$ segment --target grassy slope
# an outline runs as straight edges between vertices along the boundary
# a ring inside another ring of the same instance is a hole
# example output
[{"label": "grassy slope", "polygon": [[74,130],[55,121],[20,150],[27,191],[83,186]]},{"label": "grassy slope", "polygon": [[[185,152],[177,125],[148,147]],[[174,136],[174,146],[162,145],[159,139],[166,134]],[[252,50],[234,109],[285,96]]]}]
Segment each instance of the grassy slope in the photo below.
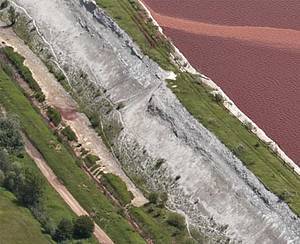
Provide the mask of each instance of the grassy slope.
[{"label": "grassy slope", "polygon": [[22,128],[27,135],[44,157],[54,172],[62,181],[73,195],[88,212],[93,212],[95,215],[94,219],[107,233],[116,243],[145,243],[142,239],[132,228],[122,216],[118,212],[118,211],[97,188],[93,181],[88,178],[77,165],[75,160],[70,154],[64,146],[59,143],[38,113],[33,108],[29,102],[19,89],[6,75],[1,69],[0,71],[0,103],[3,104],[8,112],[16,114],[20,118]]},{"label": "grassy slope", "polygon": [[133,198],[133,194],[131,192],[127,190],[127,186],[126,185],[121,179],[121,178],[113,174],[109,173],[102,175],[101,180],[102,184],[107,187],[107,188],[120,202],[123,206],[130,203]]},{"label": "grassy slope", "polygon": [[28,244],[37,243],[41,244],[46,243],[51,243],[51,238],[48,237],[42,234],[40,224],[34,218],[28,209],[25,208],[18,205],[15,197],[11,193],[7,191],[0,187],[0,243]]},{"label": "grassy slope", "polygon": [[[165,69],[175,71],[179,76],[175,82],[169,81],[169,86],[189,112],[220,139],[227,147],[236,152],[237,155],[244,163],[263,183],[266,187],[279,196],[285,196],[282,198],[286,201],[296,214],[300,215],[300,177],[296,175],[288,166],[268,149],[267,145],[259,141],[257,137],[251,133],[235,118],[227,111],[223,107],[212,101],[208,88],[197,83],[195,78],[190,75],[181,73],[178,70],[170,61],[168,57],[170,49],[166,43],[162,41],[156,42],[156,45],[152,46],[147,33],[154,37],[155,28],[151,27],[151,23],[147,23],[136,20],[141,18],[139,15],[139,8],[134,4],[134,0],[96,0],[100,7],[104,8],[127,33],[137,42],[142,49],[144,53],[160,64]],[[178,87],[172,87],[175,83]],[[236,148],[244,148],[241,151]],[[258,142],[259,146],[255,146]]]},{"label": "grassy slope", "polygon": [[[45,184],[44,185],[44,192],[42,200],[42,203],[45,208],[45,211],[49,217],[53,220],[55,224],[58,224],[61,219],[63,218],[72,219],[76,217],[74,213],[72,211],[68,206],[58,194],[50,185],[46,180],[44,180]],[[39,170],[36,165],[30,157],[25,153],[24,154],[24,158],[17,158],[16,160],[26,167],[39,174],[42,176],[41,172]]]}]

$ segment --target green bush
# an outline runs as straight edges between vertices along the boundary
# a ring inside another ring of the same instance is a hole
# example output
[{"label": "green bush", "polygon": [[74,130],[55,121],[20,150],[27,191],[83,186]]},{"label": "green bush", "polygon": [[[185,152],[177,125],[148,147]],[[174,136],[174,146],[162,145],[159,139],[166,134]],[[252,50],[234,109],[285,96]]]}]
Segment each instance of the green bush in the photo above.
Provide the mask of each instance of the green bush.
[{"label": "green bush", "polygon": [[56,126],[58,126],[60,123],[62,119],[61,120],[61,116],[59,112],[59,110],[58,112],[55,108],[51,107],[48,107],[47,114],[48,117],[51,122]]},{"label": "green bush", "polygon": [[12,47],[6,47],[2,49],[7,57],[13,64],[16,68],[22,77],[27,83],[31,89],[35,92],[35,96],[38,100],[39,102],[43,102],[45,99],[45,97],[40,87],[33,77],[32,74],[32,73],[28,67],[24,65],[24,57],[23,57],[17,53],[16,53]]},{"label": "green bush", "polygon": [[67,137],[68,140],[71,141],[76,141],[77,143],[78,139],[75,133],[71,128],[72,127],[68,126],[66,127],[62,130],[62,134]]},{"label": "green bush", "polygon": [[180,215],[176,213],[169,213],[167,220],[167,222],[168,224],[177,228],[180,230],[183,230],[185,227],[185,221],[184,217],[183,217]]},{"label": "green bush", "polygon": [[36,206],[40,201],[42,197],[43,191],[43,181],[41,177],[31,171],[27,170],[24,175],[25,179],[19,190],[19,192],[17,192],[17,197],[18,199],[22,204],[23,205],[27,207]]},{"label": "green bush", "polygon": [[125,184],[121,178],[113,174],[109,173],[102,175],[101,180],[102,184],[118,199],[120,203],[124,206],[128,204],[132,201],[133,197],[133,196],[132,192],[128,191],[126,184]]},{"label": "green bush", "polygon": [[72,221],[71,221],[67,219],[62,219],[58,225],[56,231],[55,230],[54,240],[61,242],[67,240],[72,239],[73,231],[73,225]]},{"label": "green bush", "polygon": [[10,118],[0,118],[0,148],[4,148],[10,152],[18,152],[22,150],[23,148],[23,140],[21,135],[19,132],[19,126],[18,122],[14,119]]},{"label": "green bush", "polygon": [[94,230],[94,224],[90,217],[86,216],[80,216],[75,222],[74,227],[74,231],[73,233],[75,238],[80,239],[90,238]]},{"label": "green bush", "polygon": [[152,192],[150,193],[148,198],[150,203],[156,204],[157,203],[159,198],[159,194],[156,192]]},{"label": "green bush", "polygon": [[7,1],[9,0],[6,0],[2,2],[0,6],[0,8],[1,10],[7,7],[8,7],[9,2]]},{"label": "green bush", "polygon": [[86,166],[89,168],[95,165],[97,161],[101,160],[100,159],[98,156],[90,154],[88,154],[84,159]]}]

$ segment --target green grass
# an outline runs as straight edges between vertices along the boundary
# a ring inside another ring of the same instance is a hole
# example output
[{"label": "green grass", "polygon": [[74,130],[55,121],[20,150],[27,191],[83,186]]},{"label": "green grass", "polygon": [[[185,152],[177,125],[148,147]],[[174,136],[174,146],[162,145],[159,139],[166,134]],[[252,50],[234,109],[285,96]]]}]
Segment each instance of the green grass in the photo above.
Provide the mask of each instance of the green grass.
[{"label": "green grass", "polygon": [[34,79],[32,75],[32,73],[27,66],[24,65],[24,57],[15,52],[14,51],[12,47],[4,47],[2,49],[6,56],[14,65],[20,74],[27,83],[31,89],[35,92],[35,97],[41,102],[45,101],[45,97],[41,89],[38,84]]},{"label": "green grass", "polygon": [[19,206],[16,199],[14,195],[0,187],[0,243],[27,244],[37,243],[41,244],[46,243],[51,243],[51,238],[45,235],[41,231],[41,227],[38,221],[34,218],[29,210],[23,207]]},{"label": "green grass", "polygon": [[[168,81],[169,87],[176,95],[181,102],[193,116],[220,139],[229,149],[233,151],[236,155],[261,181],[268,189],[285,200],[296,214],[300,215],[300,177],[293,172],[291,168],[270,151],[267,146],[251,133],[234,117],[221,105],[214,101],[211,96],[208,88],[197,83],[197,78],[179,71],[170,61],[169,56],[171,50],[166,41],[159,41],[153,48],[150,44],[145,33],[151,36],[155,36],[157,31],[151,23],[142,22],[142,24],[137,24],[136,19],[141,13],[138,7],[135,7],[135,0],[97,0],[98,5],[106,10],[109,15],[132,37],[141,48],[143,52],[165,69],[174,71],[178,76],[176,81]],[[177,84],[177,87],[172,86]]]},{"label": "green grass", "polygon": [[103,185],[107,187],[110,192],[118,199],[123,206],[130,203],[133,198],[133,194],[129,191],[128,192],[126,184],[122,181],[120,177],[117,176],[110,173],[106,173],[108,174],[103,174],[101,177],[101,181]]},{"label": "green grass", "polygon": [[44,157],[49,165],[57,176],[65,185],[72,194],[88,212],[93,213],[95,222],[101,226],[112,239],[116,243],[144,243],[144,240],[139,236],[122,216],[118,213],[119,209],[113,206],[111,202],[101,193],[94,182],[77,166],[76,161],[64,146],[58,142],[56,138],[48,127],[44,122],[42,118],[34,109],[15,83],[11,81],[7,75],[0,69],[0,103],[2,103],[8,112],[16,114],[22,122],[21,125],[24,132]]},{"label": "green grass", "polygon": [[152,23],[148,21],[144,21],[145,14],[135,2],[134,0],[96,0],[97,4],[101,7],[106,10],[111,17],[116,20],[120,27],[128,33],[139,46],[143,52],[143,53],[147,55],[162,66],[162,68],[169,70],[174,70],[174,65],[170,61],[169,55],[171,48],[170,44],[164,39],[161,36],[157,31],[157,29]]},{"label": "green grass", "polygon": [[88,168],[90,168],[95,165],[96,165],[97,161],[98,161],[101,159],[97,156],[92,154],[88,154],[84,159],[85,163]]},{"label": "green grass", "polygon": [[[47,180],[43,178],[44,180],[44,189],[43,187],[44,193],[41,202],[45,209],[46,214],[54,221],[55,225],[59,223],[62,218],[72,219],[76,217],[76,216],[68,206],[50,184],[49,184]],[[33,160],[25,153],[23,153],[24,158],[16,158],[15,160],[21,163],[25,168],[29,168],[30,169],[34,172],[42,176],[43,177],[42,173],[40,171]]]},{"label": "green grass", "polygon": [[61,132],[63,135],[67,137],[68,141],[76,141],[77,143],[78,139],[75,133],[71,128],[72,127],[68,126],[64,128]]},{"label": "green grass", "polygon": [[[75,214],[64,201],[60,196],[48,182],[47,180],[43,178],[44,180],[43,197],[42,195],[41,203],[47,216],[49,216],[56,227],[63,218],[71,220],[76,219],[77,216]],[[26,167],[30,169],[43,177],[42,173],[40,171],[33,160],[28,156],[25,152],[23,158],[18,157],[18,158],[14,159],[19,162]],[[98,243],[94,236],[88,239],[80,240],[80,243],[85,244],[94,244]],[[76,243],[75,239],[74,241],[68,241],[71,243]],[[0,238],[1,240],[1,235]]]},{"label": "green grass", "polygon": [[190,243],[196,243],[189,236],[185,227],[179,229],[173,226],[168,223],[168,216],[174,214],[164,208],[160,208],[152,204],[148,204],[141,208],[137,208],[133,207],[129,209],[130,212],[134,218],[139,224],[142,228],[144,232],[151,236],[154,241],[154,243],[158,244],[173,243],[183,243],[181,244]]}]

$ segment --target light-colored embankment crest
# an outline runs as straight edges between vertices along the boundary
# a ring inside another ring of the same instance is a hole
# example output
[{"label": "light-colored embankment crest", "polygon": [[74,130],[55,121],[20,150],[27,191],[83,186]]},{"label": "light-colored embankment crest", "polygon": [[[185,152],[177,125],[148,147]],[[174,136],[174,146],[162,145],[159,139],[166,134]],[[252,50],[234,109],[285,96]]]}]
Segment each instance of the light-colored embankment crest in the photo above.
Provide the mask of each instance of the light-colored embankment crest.
[{"label": "light-colored embankment crest", "polygon": [[[246,243],[283,243],[299,241],[300,231],[300,221],[283,202],[267,190],[219,140],[193,118],[180,103],[173,93],[167,88],[164,79],[170,75],[162,70],[153,62],[142,55],[138,48],[124,32],[90,1],[38,0],[14,0],[18,4],[25,8],[36,22],[40,31],[51,44],[57,56],[58,62],[65,70],[70,78],[71,85],[76,88],[80,84],[85,88],[82,97],[94,104],[99,102],[100,97],[90,96],[89,88],[76,80],[76,71],[81,70],[88,75],[91,82],[105,91],[105,96],[115,105],[122,103],[122,107],[115,106],[103,116],[103,122],[121,120],[117,111],[121,113],[122,128],[111,137],[114,151],[129,174],[143,178],[150,189],[168,192],[169,197],[168,206],[184,213],[191,225],[198,227],[214,240],[224,237],[229,237],[234,241],[242,241]],[[37,52],[39,45],[34,45],[38,40],[33,30],[31,34],[35,40],[31,42]],[[159,169],[155,168],[159,159],[165,159]],[[101,111],[102,107],[95,107],[95,111]]]}]

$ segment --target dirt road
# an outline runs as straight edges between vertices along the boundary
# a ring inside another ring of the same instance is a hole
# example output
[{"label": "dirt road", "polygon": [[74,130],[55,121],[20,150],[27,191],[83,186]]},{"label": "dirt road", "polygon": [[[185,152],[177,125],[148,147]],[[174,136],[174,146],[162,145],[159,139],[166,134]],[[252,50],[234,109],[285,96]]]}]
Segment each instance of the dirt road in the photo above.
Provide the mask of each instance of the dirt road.
[{"label": "dirt road", "polygon": [[[26,151],[29,155],[34,161],[44,176],[50,184],[58,193],[73,211],[75,214],[79,216],[84,215],[88,215],[88,214],[80,205],[67,189],[58,179],[50,168],[45,161],[43,157],[32,144],[28,139],[24,137],[25,143],[25,147]],[[101,228],[96,224],[95,223],[95,227],[94,234],[97,240],[102,244],[112,244],[113,242]]]}]

